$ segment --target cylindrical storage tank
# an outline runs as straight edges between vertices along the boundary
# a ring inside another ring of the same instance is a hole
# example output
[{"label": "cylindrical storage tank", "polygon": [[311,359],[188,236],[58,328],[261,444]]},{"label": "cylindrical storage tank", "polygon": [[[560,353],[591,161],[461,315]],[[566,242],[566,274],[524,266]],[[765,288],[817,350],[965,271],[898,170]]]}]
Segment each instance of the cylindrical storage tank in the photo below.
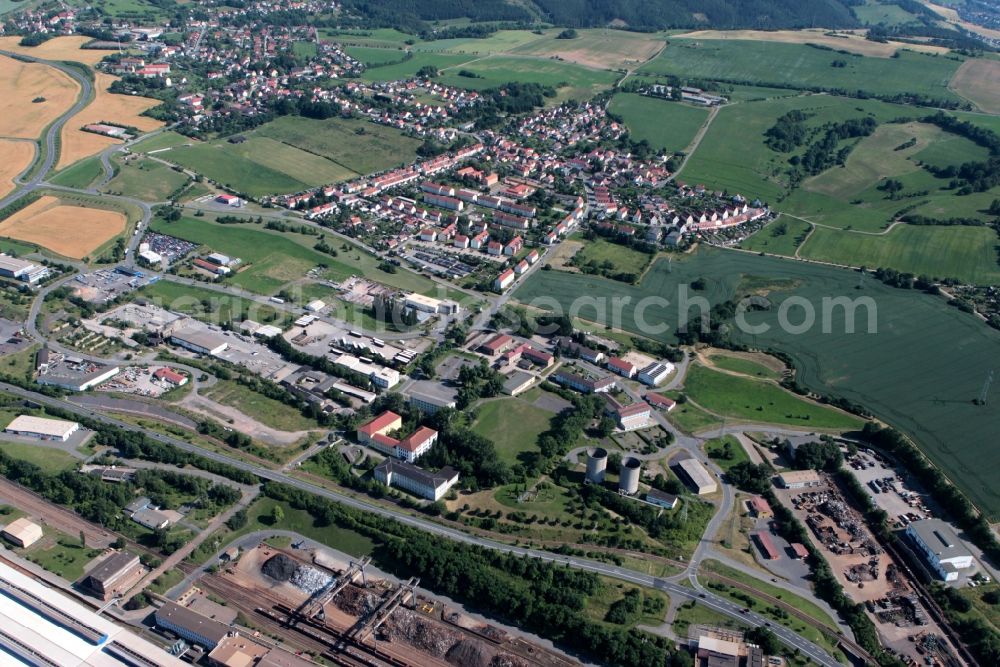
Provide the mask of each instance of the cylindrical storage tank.
[{"label": "cylindrical storage tank", "polygon": [[604,482],[607,463],[608,452],[603,448],[598,447],[588,452],[586,479],[588,483],[601,484]]},{"label": "cylindrical storage tank", "polygon": [[621,462],[619,482],[619,492],[629,495],[632,495],[638,492],[641,466],[641,462],[636,458],[632,457],[626,457]]}]

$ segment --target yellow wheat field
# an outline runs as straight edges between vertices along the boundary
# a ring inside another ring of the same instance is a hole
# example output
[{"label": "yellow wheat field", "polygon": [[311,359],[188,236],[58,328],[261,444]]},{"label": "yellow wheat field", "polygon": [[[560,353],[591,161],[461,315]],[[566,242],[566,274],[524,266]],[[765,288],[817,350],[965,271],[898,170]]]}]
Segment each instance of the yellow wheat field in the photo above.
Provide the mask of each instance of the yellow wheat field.
[{"label": "yellow wheat field", "polygon": [[118,77],[101,72],[95,72],[95,99],[80,112],[71,118],[62,129],[60,158],[57,167],[60,169],[82,159],[96,154],[111,144],[120,143],[120,140],[84,131],[80,129],[86,125],[104,121],[138,128],[143,131],[150,131],[159,128],[163,123],[154,119],[139,115],[144,111],[159,104],[159,100],[144,97],[113,94],[107,90]]},{"label": "yellow wheat field", "polygon": [[57,197],[44,196],[0,223],[0,235],[36,244],[66,257],[80,259],[89,255],[107,242],[124,232],[127,222],[125,214],[120,212],[94,208],[88,208],[63,204]]},{"label": "yellow wheat field", "polygon": [[7,195],[14,187],[13,179],[26,169],[30,164],[35,153],[34,145],[30,142],[7,139],[0,139],[0,153],[3,157],[0,161],[0,197]]},{"label": "yellow wheat field", "polygon": [[[26,63],[7,57],[0,56],[0,137],[11,137],[35,139],[41,135],[43,129],[73,105],[80,91],[78,84],[71,77],[56,69],[43,64]],[[40,102],[32,102],[37,98],[45,98]]]},{"label": "yellow wheat field", "polygon": [[111,52],[107,50],[80,49],[83,44],[93,41],[93,38],[85,36],[64,36],[56,37],[34,47],[26,47],[19,45],[21,36],[8,36],[0,38],[0,50],[4,50],[31,56],[42,59],[58,61],[67,60],[93,65],[101,61],[104,56]]},{"label": "yellow wheat field", "polygon": [[827,35],[828,30],[816,29],[807,30],[782,30],[772,31],[750,30],[704,30],[675,35],[674,38],[765,41],[798,44],[813,43],[867,56],[890,58],[899,48],[928,53],[946,53],[949,49],[930,45],[893,42],[883,43],[866,40],[863,34],[842,32],[835,36]]}]

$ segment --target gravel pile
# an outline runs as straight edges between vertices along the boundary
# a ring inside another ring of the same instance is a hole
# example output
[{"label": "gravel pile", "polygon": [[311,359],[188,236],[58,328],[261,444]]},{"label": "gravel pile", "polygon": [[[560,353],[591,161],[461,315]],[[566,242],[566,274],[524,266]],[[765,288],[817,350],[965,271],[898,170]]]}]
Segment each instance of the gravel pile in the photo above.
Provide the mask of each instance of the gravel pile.
[{"label": "gravel pile", "polygon": [[267,560],[261,567],[262,573],[275,580],[281,582],[286,582],[290,580],[300,566],[295,560],[283,554],[278,554]]},{"label": "gravel pile", "polygon": [[415,613],[405,609],[400,609],[393,613],[385,624],[385,631],[395,638],[399,638],[419,649],[438,657],[444,657],[451,648],[462,639],[461,635],[446,628],[439,624],[430,622]]},{"label": "gravel pile", "polygon": [[309,594],[313,594],[327,586],[333,581],[332,577],[323,571],[304,565],[293,559],[283,554],[277,554],[266,561],[261,567],[262,573],[275,581],[290,583],[301,590]]},{"label": "gravel pile", "polygon": [[352,586],[348,586],[335,598],[334,603],[338,608],[346,613],[359,618],[365,617],[373,612],[379,605],[380,601],[379,597],[367,591]]}]

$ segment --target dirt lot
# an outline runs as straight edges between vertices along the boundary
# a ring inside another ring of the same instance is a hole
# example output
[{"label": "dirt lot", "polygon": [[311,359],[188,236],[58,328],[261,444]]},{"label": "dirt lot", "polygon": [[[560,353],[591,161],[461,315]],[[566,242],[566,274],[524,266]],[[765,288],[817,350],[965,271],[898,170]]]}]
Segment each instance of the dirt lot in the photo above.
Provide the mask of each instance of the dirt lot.
[{"label": "dirt lot", "polygon": [[947,53],[947,48],[928,45],[893,42],[883,43],[866,40],[862,34],[842,33],[843,37],[833,37],[826,34],[826,30],[817,29],[800,31],[788,30],[771,31],[743,30],[724,31],[710,30],[698,31],[676,35],[675,38],[765,41],[796,44],[815,43],[868,56],[889,58],[900,48],[929,53]]},{"label": "dirt lot", "polygon": [[577,268],[567,264],[585,244],[579,241],[568,240],[559,244],[554,251],[550,260],[550,265],[555,269],[573,272],[578,272]]},{"label": "dirt lot", "polygon": [[973,102],[982,110],[989,113],[1000,113],[1000,61],[981,59],[972,59],[966,61],[957,71],[950,82],[950,86],[954,91]]},{"label": "dirt lot", "polygon": [[63,168],[81,159],[98,153],[106,147],[121,140],[81,130],[84,125],[106,122],[138,128],[143,131],[150,131],[163,126],[161,122],[139,114],[159,104],[159,100],[143,97],[112,94],[107,89],[118,78],[98,71],[95,75],[95,98],[89,105],[66,123],[61,132],[62,143],[60,157],[57,168]]},{"label": "dirt lot", "polygon": [[0,235],[37,244],[63,256],[78,259],[85,257],[124,231],[127,223],[126,216],[120,212],[101,209],[64,205],[56,197],[45,196],[0,223]]},{"label": "dirt lot", "polygon": [[0,152],[4,157],[0,164],[0,198],[13,190],[13,179],[28,167],[32,160],[35,150],[33,145],[29,142],[6,139],[0,139]]},{"label": "dirt lot", "polygon": [[36,47],[26,47],[19,45],[21,36],[0,37],[0,49],[48,60],[69,60],[83,63],[89,65],[94,65],[111,51],[103,50],[81,49],[81,45],[91,42],[93,38],[85,36],[65,36],[57,37],[47,41]]},{"label": "dirt lot", "polygon": [[[0,57],[0,127],[0,136],[36,139],[44,128],[72,105],[80,92],[79,86],[69,76],[54,68],[39,64],[26,63],[6,57]],[[32,102],[37,99],[45,101]]]}]

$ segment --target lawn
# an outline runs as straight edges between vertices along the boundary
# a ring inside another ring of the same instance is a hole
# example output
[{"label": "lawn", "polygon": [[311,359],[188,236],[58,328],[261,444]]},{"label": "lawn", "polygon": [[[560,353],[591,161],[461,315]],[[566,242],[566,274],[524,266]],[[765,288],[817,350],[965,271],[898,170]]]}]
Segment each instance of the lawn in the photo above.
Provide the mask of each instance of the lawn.
[{"label": "lawn", "polygon": [[781,216],[739,243],[739,248],[760,252],[789,256],[794,256],[797,249],[806,238],[812,227],[808,222],[787,216]]},{"label": "lawn", "polygon": [[622,272],[641,274],[649,264],[653,257],[652,255],[632,249],[626,246],[598,238],[591,241],[587,241],[573,258],[573,265],[578,266],[585,265],[593,262],[600,266],[610,263],[610,270],[615,273]]},{"label": "lawn", "polygon": [[609,107],[610,111],[621,116],[629,129],[631,138],[637,141],[646,140],[654,149],[678,152],[686,149],[708,116],[708,110],[676,102],[628,93],[614,95]]},{"label": "lawn", "polygon": [[[666,418],[673,424],[682,431],[690,434],[702,432],[721,425],[721,419],[690,403],[686,402],[677,404],[673,410],[666,414]],[[681,392],[665,392],[670,397],[676,400]]]},{"label": "lawn", "polygon": [[107,185],[103,191],[128,196],[151,202],[165,201],[168,197],[184,186],[189,180],[187,176],[160,162],[145,158],[140,158],[119,166],[119,173]]},{"label": "lawn", "polygon": [[766,379],[778,380],[781,376],[780,372],[763,364],[747,358],[734,356],[722,353],[717,353],[709,355],[709,360],[715,367],[749,376]]},{"label": "lawn", "polygon": [[345,52],[352,57],[363,63],[369,68],[375,67],[375,68],[392,63],[399,63],[405,59],[406,52],[400,49],[392,48],[386,48],[357,46],[355,47],[346,47]]},{"label": "lawn", "polygon": [[195,140],[175,132],[167,130],[164,130],[148,138],[138,142],[131,147],[132,152],[137,153],[148,153],[155,152],[184,145],[188,143],[197,143]]},{"label": "lawn", "polygon": [[989,285],[1000,283],[1000,267],[998,263],[998,239],[996,231],[989,227],[955,226],[923,226],[899,225],[885,235],[875,236],[818,227],[801,247],[799,253],[801,257],[855,266],[892,268],[901,271],[938,278],[954,278],[966,283]]},{"label": "lawn", "polygon": [[684,380],[684,391],[690,399],[711,412],[730,418],[751,422],[800,426],[817,429],[840,430],[859,429],[863,422],[857,417],[807,401],[772,383],[718,372],[696,363],[691,365]]},{"label": "lawn", "polygon": [[249,137],[241,143],[234,143],[224,140],[181,146],[157,155],[162,158],[189,168],[220,184],[252,197],[257,197],[270,194],[296,192],[316,186],[353,178],[357,173],[342,165],[318,155],[309,153],[260,133]]},{"label": "lawn", "polygon": [[45,473],[54,474],[73,468],[79,460],[67,452],[49,447],[37,446],[33,444],[9,441],[0,441],[0,450],[12,457],[35,465],[41,468]]},{"label": "lawn", "polygon": [[[275,530],[292,531],[355,557],[369,555],[373,552],[376,545],[371,539],[345,526],[327,525],[311,516],[308,512],[291,507],[287,502],[281,502],[263,496],[247,508],[248,524],[236,532],[224,527],[202,543],[189,557],[190,562],[202,564],[219,549],[224,547],[242,536],[259,531]],[[284,515],[280,525],[274,525],[272,514],[274,507],[280,507]]]},{"label": "lawn", "polygon": [[420,140],[405,136],[398,130],[358,119],[335,118],[320,120],[289,116],[277,119],[257,129],[255,135],[283,143],[289,149],[297,148],[312,155],[312,159],[324,159],[337,165],[342,174],[339,179],[327,179],[322,182],[342,179],[354,174],[366,174],[387,169],[408,163],[415,159]]},{"label": "lawn", "polygon": [[267,426],[282,431],[299,431],[319,428],[316,422],[303,416],[298,409],[254,391],[247,387],[234,381],[220,380],[210,388],[201,390],[201,395],[214,401],[234,408]]},{"label": "lawn", "polygon": [[736,621],[730,616],[722,614],[702,605],[698,605],[695,601],[691,600],[679,606],[672,627],[675,634],[679,637],[686,637],[689,628],[693,625],[706,625],[714,627],[729,628],[738,630],[749,627]]},{"label": "lawn", "polygon": [[473,426],[474,432],[495,442],[500,459],[511,465],[519,463],[521,453],[537,451],[537,436],[549,429],[552,413],[536,407],[518,398],[502,398],[486,401],[477,408],[477,418]]},{"label": "lawn", "polygon": [[79,189],[86,189],[103,176],[103,170],[99,157],[92,157],[80,161],[60,171],[49,180],[55,185]]},{"label": "lawn", "polygon": [[26,549],[17,549],[21,556],[51,572],[71,582],[77,580],[83,576],[85,567],[90,561],[101,554],[103,550],[86,548],[81,545],[77,536],[69,536],[47,529],[46,534],[40,541]]},{"label": "lawn", "polygon": [[[671,40],[661,54],[639,69],[639,73],[651,75],[674,75],[686,78],[717,80],[767,85],[774,84],[804,89],[817,88],[851,91],[862,90],[875,95],[917,94],[953,101],[962,100],[947,87],[961,63],[962,58],[902,51],[894,58],[869,57],[818,49],[809,45],[747,40],[716,40],[677,38]],[[832,67],[834,60],[845,62],[845,67]]]},{"label": "lawn", "polygon": [[732,435],[726,434],[720,438],[710,440],[704,443],[704,447],[706,454],[725,472],[735,465],[749,461],[749,457],[740,442]]}]

